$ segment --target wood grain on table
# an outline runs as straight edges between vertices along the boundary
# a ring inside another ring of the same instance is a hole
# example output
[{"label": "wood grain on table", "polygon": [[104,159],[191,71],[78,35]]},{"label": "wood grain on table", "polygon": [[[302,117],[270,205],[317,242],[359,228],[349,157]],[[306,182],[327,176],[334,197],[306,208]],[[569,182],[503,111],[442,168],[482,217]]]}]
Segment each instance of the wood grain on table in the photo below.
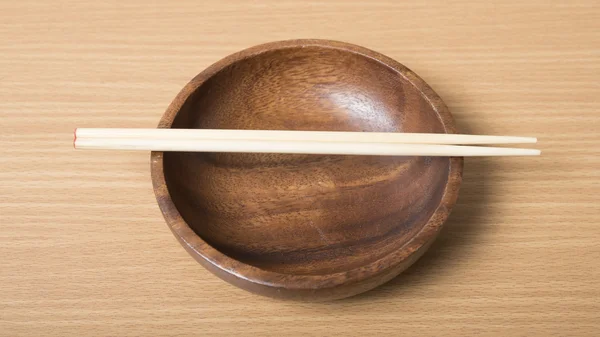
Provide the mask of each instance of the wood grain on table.
[{"label": "wood grain on table", "polygon": [[[361,336],[365,335],[596,336],[600,328],[600,92],[600,5],[595,1],[501,1],[492,3],[470,0],[452,2],[344,1],[51,1],[1,1],[0,13],[0,336],[129,336],[332,335]],[[259,43],[293,38],[326,38],[355,43],[388,55],[417,72],[442,96],[464,133],[537,136],[543,153],[539,158],[467,158],[459,203],[433,249],[404,274],[374,291],[344,301],[316,304],[276,301],[247,293],[217,279],[188,256],[168,230],[156,205],[149,175],[149,154],[140,152],[75,152],[71,146],[74,127],[155,127],[168,104],[191,77],[228,54]]]}]

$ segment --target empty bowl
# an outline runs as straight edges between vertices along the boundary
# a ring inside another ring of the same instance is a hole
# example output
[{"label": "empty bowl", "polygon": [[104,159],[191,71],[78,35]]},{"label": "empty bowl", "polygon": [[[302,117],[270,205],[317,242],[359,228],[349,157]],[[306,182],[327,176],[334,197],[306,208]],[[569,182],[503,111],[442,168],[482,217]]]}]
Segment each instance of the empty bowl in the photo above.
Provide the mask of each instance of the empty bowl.
[{"label": "empty bowl", "polygon": [[[152,178],[157,201],[169,227],[183,246],[199,263],[225,281],[252,292],[272,297],[305,300],[324,300],[344,298],[369,290],[395,277],[422,255],[436,237],[456,201],[461,180],[463,159],[459,157],[414,157],[233,153],[216,153],[152,152],[151,157]],[[326,40],[293,40],[260,45],[229,56],[206,69],[188,83],[170,105],[159,124],[159,128],[246,129],[383,132],[456,133],[451,114],[438,95],[412,71],[388,57],[359,46]]]}]

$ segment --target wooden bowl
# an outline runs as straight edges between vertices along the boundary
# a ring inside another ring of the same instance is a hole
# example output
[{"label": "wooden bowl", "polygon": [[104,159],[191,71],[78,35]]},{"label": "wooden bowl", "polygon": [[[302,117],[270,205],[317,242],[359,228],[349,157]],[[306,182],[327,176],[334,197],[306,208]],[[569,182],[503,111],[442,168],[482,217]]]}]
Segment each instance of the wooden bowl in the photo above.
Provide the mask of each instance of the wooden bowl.
[{"label": "wooden bowl", "polygon": [[[463,158],[221,153],[200,153],[152,152],[151,157],[152,180],[158,204],[171,230],[186,250],[203,266],[227,282],[252,292],[273,297],[309,300],[323,300],[347,297],[373,288],[393,278],[420,257],[435,238],[456,201],[462,174]],[[394,60],[375,52],[355,45],[325,40],[294,40],[260,45],[229,56],[206,69],[185,86],[169,107],[160,122],[161,128],[261,129],[455,133],[455,126],[450,113],[438,95],[418,76]]]}]

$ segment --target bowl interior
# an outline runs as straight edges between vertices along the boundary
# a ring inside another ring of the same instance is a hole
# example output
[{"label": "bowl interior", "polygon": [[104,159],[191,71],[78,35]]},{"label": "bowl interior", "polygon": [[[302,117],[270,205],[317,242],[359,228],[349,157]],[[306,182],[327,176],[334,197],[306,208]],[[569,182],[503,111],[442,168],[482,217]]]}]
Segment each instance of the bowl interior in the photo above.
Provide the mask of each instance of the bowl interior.
[{"label": "bowl interior", "polygon": [[[399,249],[423,228],[439,205],[448,180],[450,159],[442,157],[404,157],[226,153],[172,153],[164,153],[164,173],[168,189],[174,204],[188,225],[206,242],[229,257],[262,269],[287,274],[317,275],[345,271],[370,263]],[[372,58],[347,50],[315,46],[271,50],[237,60],[212,75],[190,95],[173,121],[172,128],[247,129],[406,132],[444,133],[445,128],[436,111],[420,91],[396,70]]]}]

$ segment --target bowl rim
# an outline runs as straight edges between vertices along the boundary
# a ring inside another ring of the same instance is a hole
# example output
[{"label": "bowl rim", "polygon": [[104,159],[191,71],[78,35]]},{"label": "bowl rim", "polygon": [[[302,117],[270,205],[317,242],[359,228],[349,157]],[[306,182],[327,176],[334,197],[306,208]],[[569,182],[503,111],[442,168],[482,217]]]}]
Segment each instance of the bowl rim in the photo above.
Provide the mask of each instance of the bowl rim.
[{"label": "bowl rim", "polygon": [[[222,253],[210,245],[191,229],[178,211],[168,190],[164,174],[163,152],[151,152],[151,173],[154,191],[159,207],[168,226],[178,240],[191,255],[203,265],[214,267],[221,272],[257,285],[279,288],[311,290],[336,287],[346,284],[359,282],[400,267],[408,261],[412,263],[435,238],[455,205],[462,180],[463,157],[451,157],[447,182],[440,203],[425,225],[401,247],[379,259],[353,269],[329,274],[309,275],[286,274],[266,270],[241,262]],[[360,55],[371,59],[395,71],[416,88],[435,110],[447,134],[457,132],[452,115],[442,100],[424,80],[402,64],[384,55],[361,46],[339,41],[318,39],[295,39],[265,43],[251,47],[230,55],[213,64],[197,75],[184,86],[168,107],[160,120],[158,128],[170,128],[176,116],[186,101],[203,83],[228,65],[270,51],[292,48],[314,47],[335,49]]]}]

